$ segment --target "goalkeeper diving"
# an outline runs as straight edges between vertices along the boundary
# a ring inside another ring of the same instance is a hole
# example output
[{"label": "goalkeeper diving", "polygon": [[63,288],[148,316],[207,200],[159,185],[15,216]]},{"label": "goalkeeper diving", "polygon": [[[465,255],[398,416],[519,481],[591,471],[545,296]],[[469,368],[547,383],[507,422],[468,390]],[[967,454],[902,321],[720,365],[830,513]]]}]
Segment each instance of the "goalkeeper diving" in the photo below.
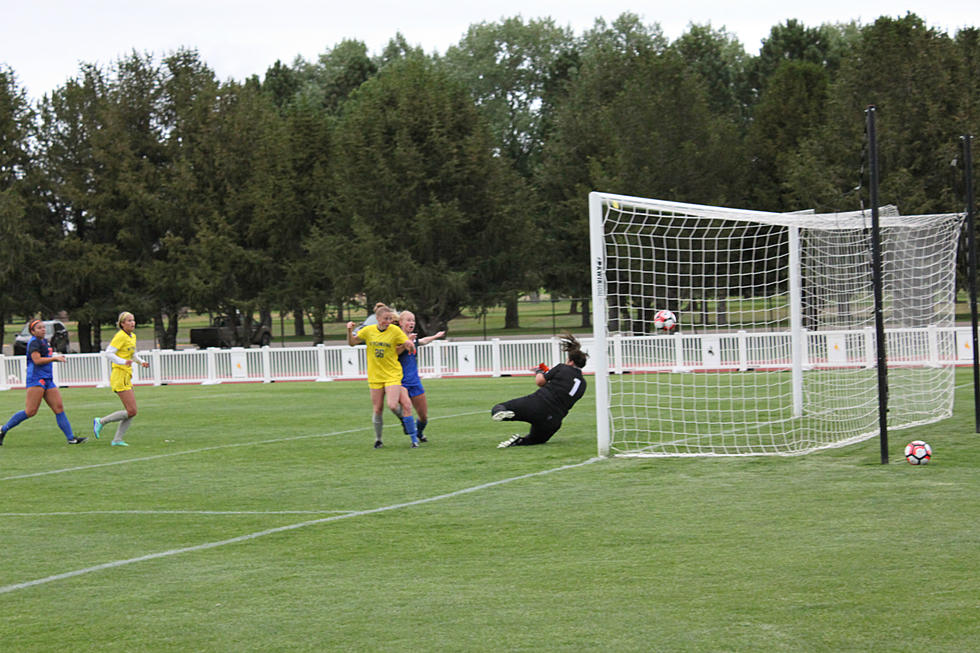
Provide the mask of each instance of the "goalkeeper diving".
[{"label": "goalkeeper diving", "polygon": [[588,355],[581,350],[580,343],[568,332],[561,337],[561,346],[567,357],[567,361],[549,368],[542,363],[536,370],[535,379],[538,390],[532,394],[495,405],[490,416],[495,421],[522,421],[531,424],[527,435],[516,434],[499,444],[497,448],[541,444],[547,442],[561,427],[563,419],[586,391],[586,382],[581,371],[586,365]]}]

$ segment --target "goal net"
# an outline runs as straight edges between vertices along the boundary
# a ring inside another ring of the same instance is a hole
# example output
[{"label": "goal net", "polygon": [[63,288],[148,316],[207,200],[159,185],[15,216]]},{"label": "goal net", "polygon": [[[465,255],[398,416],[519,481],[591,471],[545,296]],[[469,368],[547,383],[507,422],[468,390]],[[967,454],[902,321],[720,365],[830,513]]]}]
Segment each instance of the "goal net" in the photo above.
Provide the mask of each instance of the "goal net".
[{"label": "goal net", "polygon": [[[600,455],[656,456],[797,454],[854,443],[879,434],[879,410],[870,212],[827,214],[782,214],[686,204],[598,193],[589,194],[593,284],[597,419]],[[885,344],[888,366],[888,429],[938,421],[952,414],[956,349],[954,325],[955,261],[963,214],[901,216],[890,206],[879,211]],[[674,329],[659,328],[653,317],[663,308],[677,315]]]}]

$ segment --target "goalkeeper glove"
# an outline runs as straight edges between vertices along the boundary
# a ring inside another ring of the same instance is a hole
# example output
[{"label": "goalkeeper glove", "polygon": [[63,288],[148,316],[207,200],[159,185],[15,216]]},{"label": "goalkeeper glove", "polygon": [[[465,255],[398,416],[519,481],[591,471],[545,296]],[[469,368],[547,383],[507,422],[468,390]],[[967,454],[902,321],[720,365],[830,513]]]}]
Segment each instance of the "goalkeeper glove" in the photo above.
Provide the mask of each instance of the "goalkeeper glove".
[{"label": "goalkeeper glove", "polygon": [[532,370],[535,374],[539,373],[544,374],[549,371],[549,367],[544,363],[540,363],[539,365]]}]

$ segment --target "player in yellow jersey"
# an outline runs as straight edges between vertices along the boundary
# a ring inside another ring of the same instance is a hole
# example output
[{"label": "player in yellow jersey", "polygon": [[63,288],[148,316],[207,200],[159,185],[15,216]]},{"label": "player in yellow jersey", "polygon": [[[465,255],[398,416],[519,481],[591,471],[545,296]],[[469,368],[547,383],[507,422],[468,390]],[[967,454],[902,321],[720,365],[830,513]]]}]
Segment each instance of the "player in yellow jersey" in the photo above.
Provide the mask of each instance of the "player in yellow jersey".
[{"label": "player in yellow jersey", "polygon": [[373,410],[373,423],[376,439],[374,447],[379,449],[382,445],[383,409],[385,404],[401,420],[404,430],[410,436],[413,448],[418,447],[418,440],[415,425],[410,408],[404,409],[400,402],[402,375],[402,368],[397,356],[403,351],[415,352],[415,346],[400,328],[392,323],[396,316],[394,310],[379,302],[375,307],[376,324],[365,325],[355,332],[355,322],[347,322],[347,339],[349,345],[366,344],[367,372]]},{"label": "player in yellow jersey", "polygon": [[141,359],[136,353],[136,337],[134,333],[136,322],[133,314],[125,311],[118,315],[117,324],[119,328],[103,355],[113,363],[110,378],[110,386],[120,399],[125,408],[101,418],[94,418],[93,429],[96,438],[98,439],[105,424],[120,421],[111,446],[128,446],[123,438],[137,412],[137,407],[132,384],[132,365],[135,363],[148,368],[149,363]]}]

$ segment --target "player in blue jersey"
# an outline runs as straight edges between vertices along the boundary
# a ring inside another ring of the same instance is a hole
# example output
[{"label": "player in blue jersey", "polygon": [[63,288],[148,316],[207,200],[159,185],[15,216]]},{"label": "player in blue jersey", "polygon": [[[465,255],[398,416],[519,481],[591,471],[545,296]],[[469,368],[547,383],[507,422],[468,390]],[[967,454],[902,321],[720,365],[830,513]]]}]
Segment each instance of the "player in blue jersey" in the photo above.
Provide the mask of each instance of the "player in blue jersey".
[{"label": "player in blue jersey", "polygon": [[58,426],[64,434],[69,444],[80,444],[86,441],[86,437],[75,437],[70,423],[64,412],[62,397],[58,388],[53,379],[52,362],[65,362],[65,355],[55,354],[45,337],[46,328],[42,320],[32,320],[27,327],[31,336],[26,349],[27,364],[25,409],[12,415],[8,421],[0,427],[0,445],[2,445],[6,434],[20,423],[36,415],[42,399],[49,405],[55,415]]},{"label": "player in blue jersey", "polygon": [[571,334],[566,333],[561,338],[562,348],[566,353],[568,360],[549,369],[536,370],[535,379],[538,390],[532,394],[493,406],[491,416],[494,421],[523,421],[531,424],[527,435],[516,434],[499,444],[499,448],[546,443],[561,427],[563,419],[575,404],[585,393],[586,383],[581,370],[585,367],[588,355],[582,351],[578,342]]},{"label": "player in blue jersey", "polygon": [[[427,442],[424,431],[428,421],[428,415],[427,398],[418,373],[417,351],[406,351],[399,354],[399,360],[402,366],[402,405],[405,410],[414,407],[417,416],[416,421],[416,432],[419,442]],[[440,331],[433,335],[418,339],[415,333],[416,319],[413,312],[405,310],[399,314],[397,322],[406,335],[418,346],[426,345],[445,335],[445,331]]]}]

